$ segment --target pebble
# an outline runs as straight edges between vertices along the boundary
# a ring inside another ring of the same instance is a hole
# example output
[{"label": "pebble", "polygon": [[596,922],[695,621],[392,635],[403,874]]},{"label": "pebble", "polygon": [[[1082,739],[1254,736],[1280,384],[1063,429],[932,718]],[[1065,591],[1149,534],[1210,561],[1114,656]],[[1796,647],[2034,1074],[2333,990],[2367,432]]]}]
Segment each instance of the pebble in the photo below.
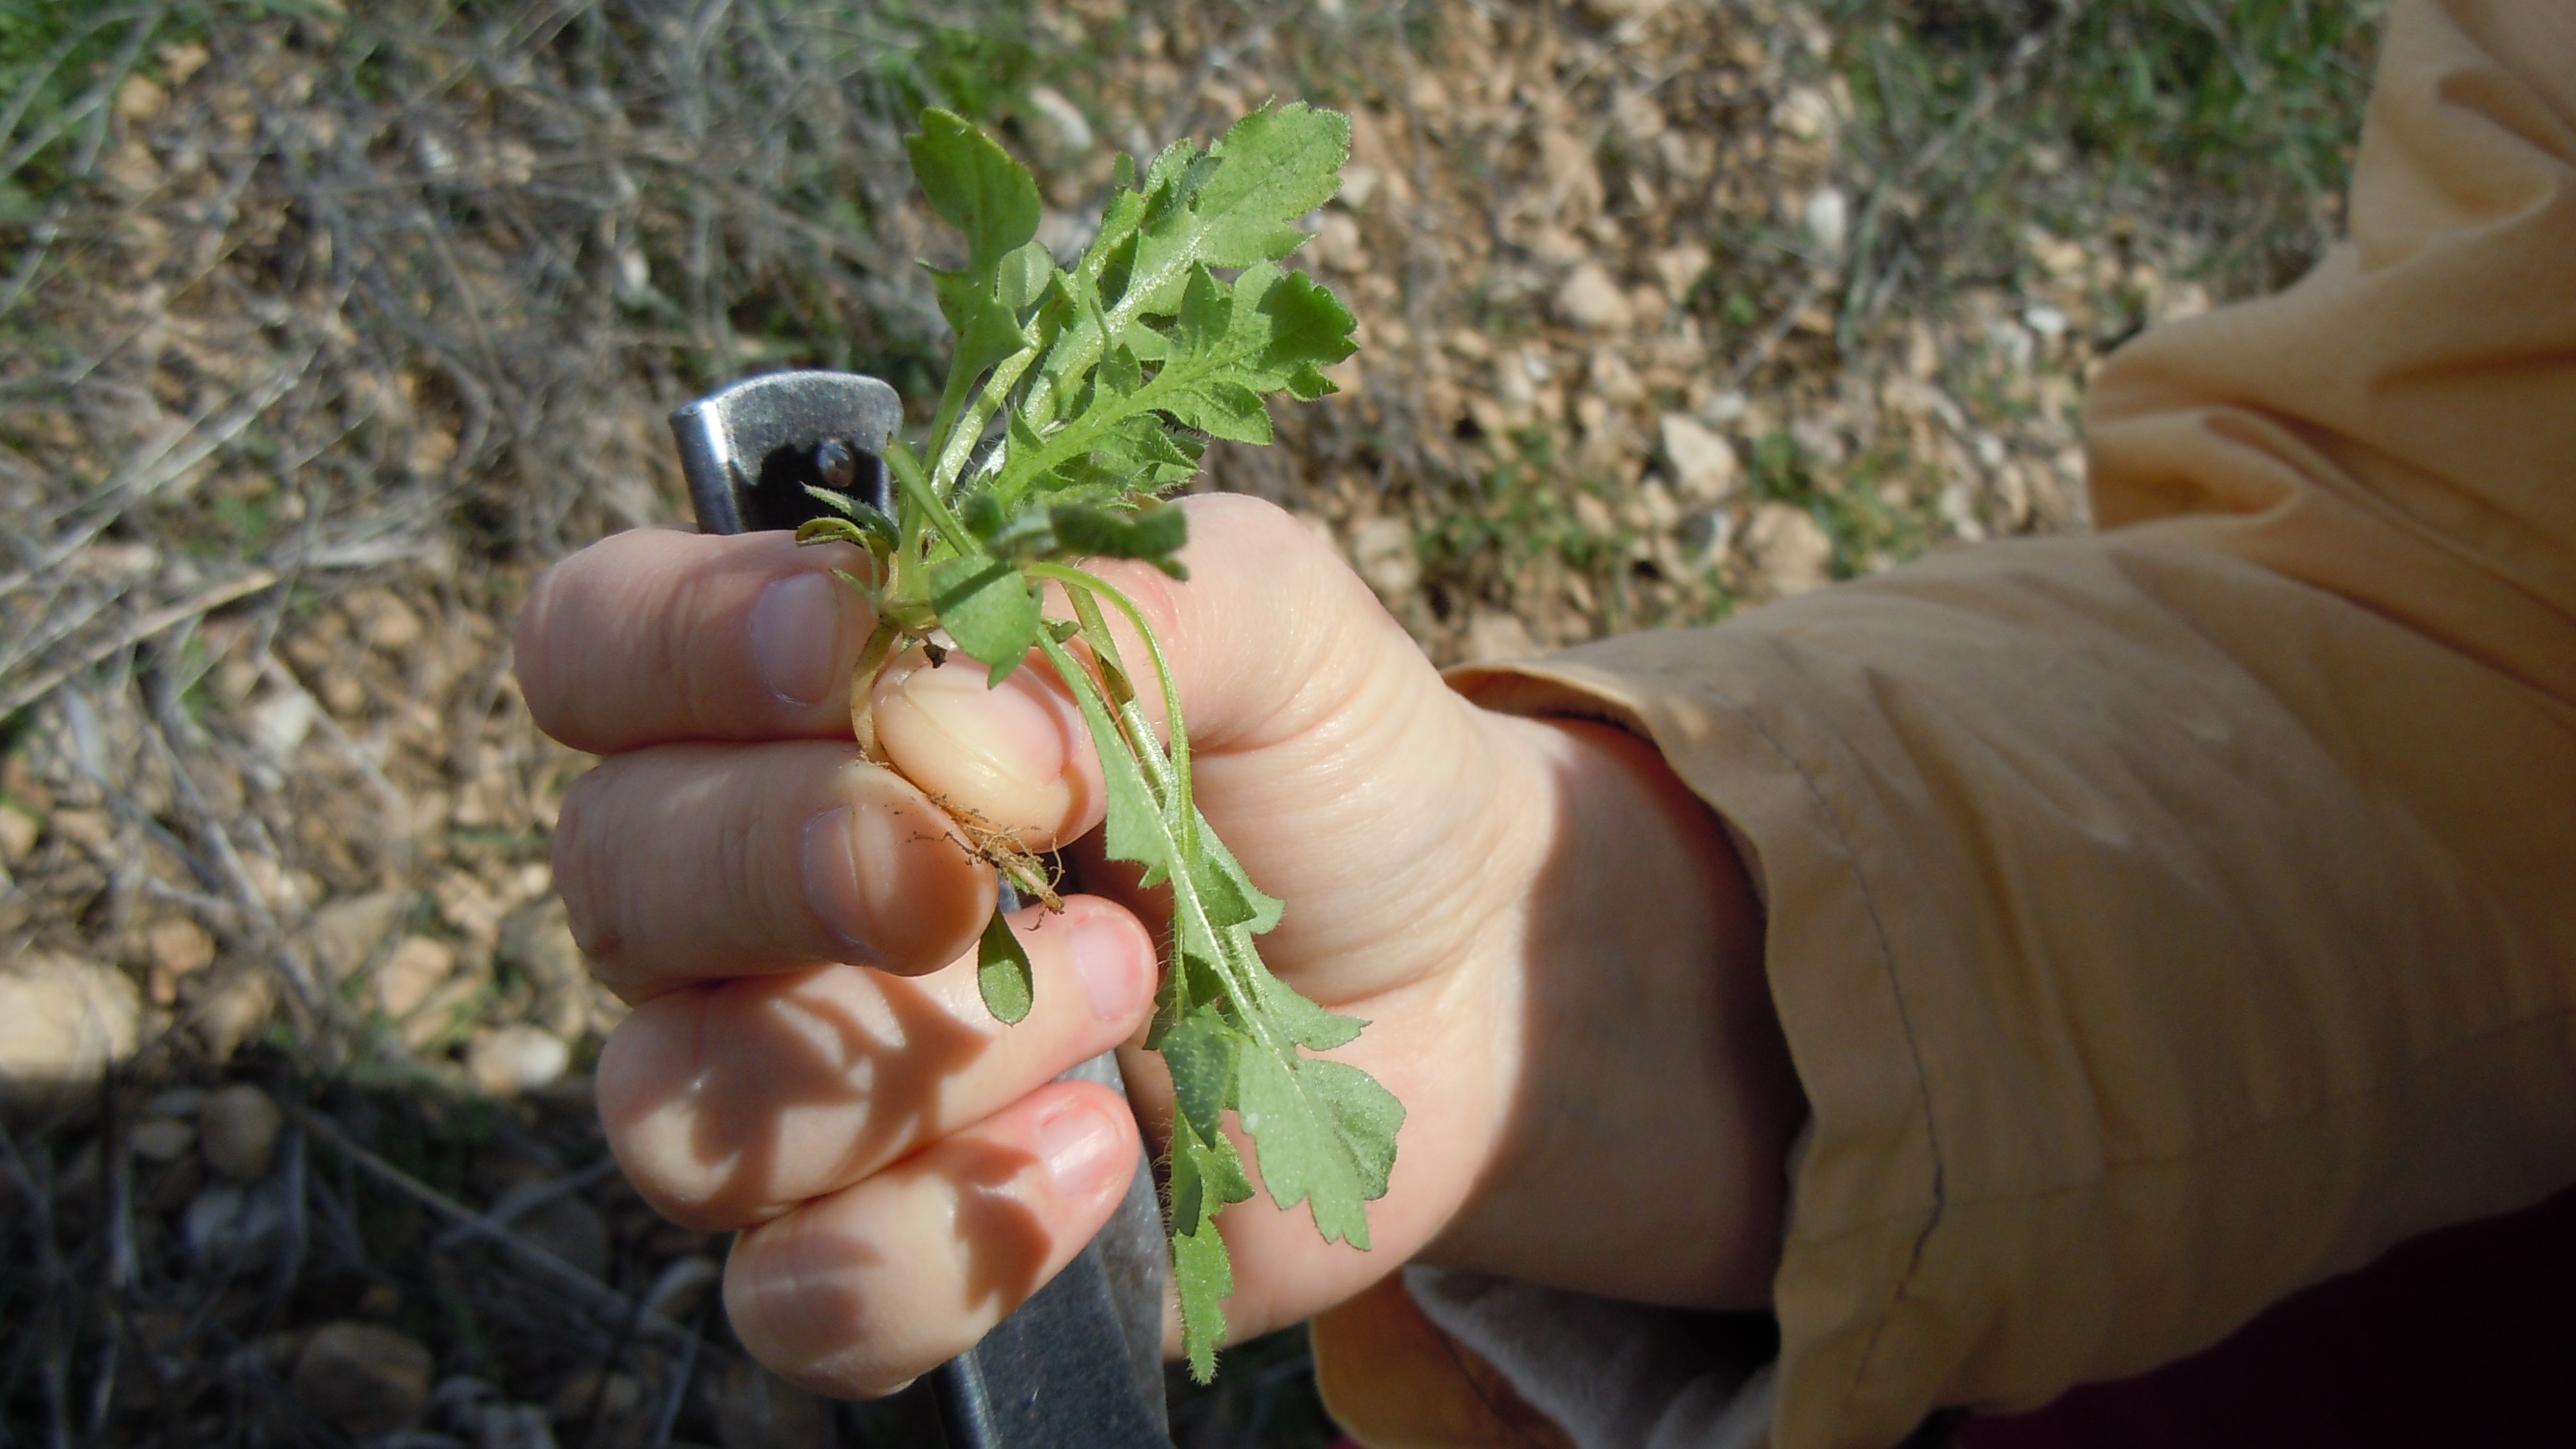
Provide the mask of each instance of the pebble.
[{"label": "pebble", "polygon": [[458,955],[453,945],[430,937],[410,936],[403,939],[374,975],[373,984],[378,1004],[387,1017],[399,1020],[417,1010],[433,991],[454,973]]},{"label": "pebble", "polygon": [[1577,265],[1555,295],[1555,311],[1567,324],[1598,332],[1624,331],[1632,325],[1634,316],[1630,299],[1597,261],[1587,261]]},{"label": "pebble", "polygon": [[522,975],[536,988],[537,1006],[532,1015],[551,1034],[567,1038],[579,1035],[586,1020],[587,963],[569,927],[567,910],[561,900],[549,892],[544,898],[509,913],[499,924],[494,959],[501,965]]},{"label": "pebble", "polygon": [[1721,561],[1732,535],[1732,516],[1724,509],[1705,509],[1686,514],[1675,530],[1686,563],[1694,569],[1705,569]]},{"label": "pebble", "polygon": [[1471,615],[1466,631],[1464,654],[1468,662],[1479,662],[1531,656],[1541,651],[1526,626],[1517,616],[1497,610],[1479,609]]},{"label": "pebble", "polygon": [[225,1275],[247,1273],[269,1262],[288,1241],[291,1226],[281,1182],[250,1188],[226,1180],[204,1185],[188,1203],[181,1220],[182,1237],[193,1259],[208,1272]]},{"label": "pebble", "polygon": [[14,867],[22,863],[32,852],[42,832],[41,822],[34,816],[13,806],[0,805],[0,865]]},{"label": "pebble", "polygon": [[722,1268],[713,1258],[700,1254],[691,1254],[672,1261],[655,1280],[644,1300],[644,1308],[675,1323],[686,1324],[694,1318],[710,1290],[722,1281]]},{"label": "pebble", "polygon": [[1029,87],[1025,96],[1053,134],[1053,139],[1062,153],[1075,157],[1085,155],[1096,146],[1096,137],[1088,119],[1074,103],[1054,88],[1041,84]]},{"label": "pebble", "polygon": [[265,1177],[272,1163],[283,1119],[278,1107],[260,1087],[240,1082],[208,1095],[199,1113],[199,1147],[209,1169],[236,1182],[253,1182]]},{"label": "pebble", "polygon": [[197,1137],[196,1129],[187,1122],[168,1117],[150,1117],[136,1123],[128,1135],[128,1144],[135,1155],[149,1162],[165,1163],[177,1160],[194,1145]]},{"label": "pebble", "polygon": [[512,1232],[594,1278],[605,1281],[611,1269],[614,1250],[613,1234],[605,1218],[590,1203],[576,1195],[560,1196],[517,1214],[509,1212],[514,1200],[548,1191],[548,1184],[538,1181],[513,1190],[494,1204],[494,1214],[507,1220]]},{"label": "pebble", "polygon": [[326,979],[337,984],[366,964],[381,941],[397,926],[417,898],[413,891],[386,890],[331,901],[315,911],[303,934],[303,944]]},{"label": "pebble", "polygon": [[1675,487],[1684,495],[1703,502],[1715,503],[1727,497],[1738,485],[1739,461],[1731,442],[1687,414],[1668,412],[1660,416],[1660,445],[1672,469]]},{"label": "pebble", "polygon": [[1766,503],[1756,506],[1744,532],[1744,544],[1763,575],[1771,598],[1787,598],[1831,583],[1832,540],[1805,510],[1788,504]]},{"label": "pebble", "polygon": [[173,916],[154,923],[146,934],[147,949],[154,969],[177,975],[187,975],[211,965],[216,958],[216,943],[211,934],[195,920]]},{"label": "pebble", "polygon": [[196,1002],[189,1015],[190,1025],[212,1062],[228,1061],[239,1046],[266,1026],[275,1003],[275,986],[268,969],[250,961],[236,961],[233,969],[216,972],[217,978]]},{"label": "pebble", "polygon": [[326,1324],[313,1335],[296,1362],[290,1386],[298,1406],[355,1438],[374,1438],[415,1420],[427,1402],[434,1363],[428,1348],[405,1334],[379,1325],[345,1320]]},{"label": "pebble", "polygon": [[1409,592],[1419,581],[1421,572],[1411,526],[1403,520],[1382,517],[1360,520],[1351,527],[1351,544],[1354,566],[1364,580],[1381,595],[1392,600]]},{"label": "pebble", "polygon": [[1839,189],[1827,185],[1814,193],[1805,202],[1802,219],[1809,239],[1821,261],[1838,264],[1843,258],[1848,241],[1849,216],[1848,201]]},{"label": "pebble", "polygon": [[506,1026],[476,1038],[468,1048],[466,1068],[477,1084],[495,1096],[510,1096],[543,1088],[562,1078],[570,1064],[569,1044],[537,1027],[522,1024]]},{"label": "pebble", "polygon": [[132,981],[112,967],[55,953],[29,952],[0,971],[0,1098],[32,1101],[95,1085],[111,1066],[132,1056],[139,1047],[142,998]]}]

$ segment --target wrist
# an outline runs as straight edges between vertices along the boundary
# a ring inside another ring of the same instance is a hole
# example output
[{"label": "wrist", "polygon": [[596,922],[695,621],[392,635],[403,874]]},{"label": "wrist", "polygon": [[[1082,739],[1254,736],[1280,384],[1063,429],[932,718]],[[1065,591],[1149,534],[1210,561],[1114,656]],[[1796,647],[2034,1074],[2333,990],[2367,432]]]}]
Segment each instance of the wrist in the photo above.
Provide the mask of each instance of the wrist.
[{"label": "wrist", "polygon": [[1760,911],[1744,867],[1715,815],[1633,734],[1585,722],[1487,716],[1511,765],[1497,773],[1503,830],[1532,844],[1495,879],[1493,967],[1490,1059],[1498,1065],[1491,1142],[1474,1186],[1423,1259],[1618,1297],[1719,1309],[1766,1303],[1786,1198],[1783,1156],[1806,1111],[1767,990]]}]

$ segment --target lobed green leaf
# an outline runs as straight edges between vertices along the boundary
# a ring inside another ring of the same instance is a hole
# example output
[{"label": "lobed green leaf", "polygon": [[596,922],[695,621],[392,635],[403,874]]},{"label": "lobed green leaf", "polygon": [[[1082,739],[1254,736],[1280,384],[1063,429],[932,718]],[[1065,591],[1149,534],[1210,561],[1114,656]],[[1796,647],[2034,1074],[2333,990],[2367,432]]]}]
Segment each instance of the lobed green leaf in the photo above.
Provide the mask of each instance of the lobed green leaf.
[{"label": "lobed green leaf", "polygon": [[1006,560],[975,553],[934,562],[930,570],[931,597],[941,625],[961,650],[990,667],[989,684],[999,685],[1036,645],[1042,623],[1038,598],[1019,569]]}]

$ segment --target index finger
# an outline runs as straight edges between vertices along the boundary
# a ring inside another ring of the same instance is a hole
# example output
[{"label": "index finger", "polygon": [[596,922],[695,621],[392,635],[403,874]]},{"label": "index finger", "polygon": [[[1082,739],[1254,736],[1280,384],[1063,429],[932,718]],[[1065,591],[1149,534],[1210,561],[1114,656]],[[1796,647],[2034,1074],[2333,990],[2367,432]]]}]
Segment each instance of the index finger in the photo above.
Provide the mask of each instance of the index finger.
[{"label": "index finger", "polygon": [[874,623],[864,599],[831,571],[865,569],[865,554],[847,545],[800,547],[784,532],[707,537],[671,529],[642,529],[611,536],[558,563],[539,580],[515,627],[515,661],[522,689],[539,728],[572,748],[603,755],[663,743],[849,737],[848,694],[851,670]]}]

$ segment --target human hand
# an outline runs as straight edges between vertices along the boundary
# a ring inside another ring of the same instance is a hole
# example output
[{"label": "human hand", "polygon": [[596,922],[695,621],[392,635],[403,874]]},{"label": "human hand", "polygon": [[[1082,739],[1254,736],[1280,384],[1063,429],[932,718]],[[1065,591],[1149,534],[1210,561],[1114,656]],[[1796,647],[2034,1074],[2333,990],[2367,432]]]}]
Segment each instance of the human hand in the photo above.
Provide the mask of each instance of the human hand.
[{"label": "human hand", "polygon": [[[1036,1007],[1017,1027],[993,1022],[975,989],[973,945],[993,902],[992,872],[957,841],[957,828],[1009,830],[1038,850],[1073,842],[1099,822],[1103,788],[1078,711],[1046,669],[1026,667],[989,692],[981,669],[899,661],[875,686],[876,738],[902,774],[865,762],[849,739],[846,680],[869,624],[863,602],[824,572],[838,560],[777,535],[713,538],[656,530],[604,540],[543,579],[518,627],[520,679],[541,727],[606,759],[565,802],[556,875],[594,968],[637,1009],[607,1044],[597,1083],[611,1142],[640,1191],[678,1222],[742,1233],[727,1268],[726,1301],[743,1342],[787,1377],[839,1395],[883,1393],[970,1345],[1080,1250],[1123,1194],[1136,1159],[1136,1121],[1110,1091],[1054,1077],[1116,1043],[1144,1121],[1168,1122],[1169,1078],[1134,1047],[1152,1010],[1154,905],[1092,857],[1063,916],[1018,918],[1036,973]],[[1373,1023],[1341,1056],[1372,1073],[1408,1107],[1394,1179],[1370,1212],[1374,1252],[1327,1243],[1261,1196],[1222,1215],[1237,1277],[1227,1319],[1237,1339],[1311,1315],[1415,1257],[1644,1301],[1724,1307],[1765,1301],[1784,1189],[1780,1157],[1802,1111],[1761,974],[1759,922],[1741,871],[1715,822],[1643,743],[1601,725],[1495,716],[1455,696],[1342,562],[1287,514],[1245,498],[1190,498],[1189,585],[1142,568],[1105,568],[1155,622],[1189,711],[1199,805],[1287,917],[1261,944],[1272,970],[1327,1007]]]}]

